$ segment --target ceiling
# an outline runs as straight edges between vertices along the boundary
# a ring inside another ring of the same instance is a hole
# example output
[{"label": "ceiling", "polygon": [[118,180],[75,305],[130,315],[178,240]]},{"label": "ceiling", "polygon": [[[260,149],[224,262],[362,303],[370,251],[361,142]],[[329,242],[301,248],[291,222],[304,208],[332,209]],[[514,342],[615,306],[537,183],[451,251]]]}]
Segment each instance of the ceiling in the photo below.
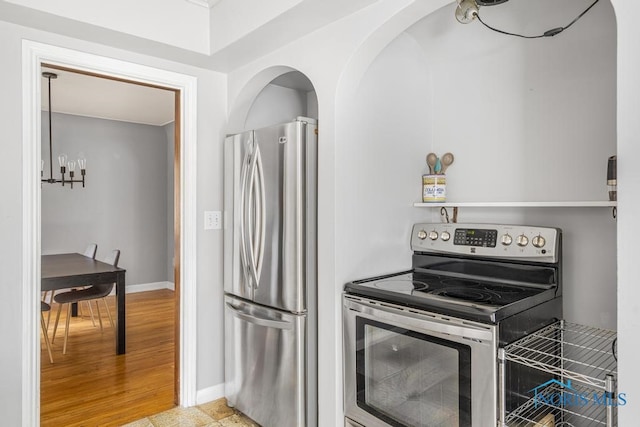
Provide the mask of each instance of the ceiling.
[{"label": "ceiling", "polygon": [[[43,67],[42,72],[54,72],[58,77],[51,80],[51,91],[53,112],[158,126],[162,126],[174,121],[175,108],[174,103],[175,91],[162,89],[69,71]],[[290,72],[273,79],[272,84],[305,92],[314,90],[310,81],[301,72]],[[41,76],[42,94],[42,109],[48,112],[48,79]]]},{"label": "ceiling", "polygon": [[[89,42],[217,71],[228,72],[280,48],[324,26],[370,5],[376,0],[270,0],[171,0],[160,2],[153,0],[138,0],[132,3],[127,0],[117,0],[99,3],[76,0],[0,0],[0,20]],[[51,70],[59,76],[51,81],[53,112],[160,126],[174,121],[174,92],[65,70]],[[306,92],[313,90],[311,82],[299,73],[289,73],[274,80],[273,84]],[[42,109],[48,110],[47,79],[42,78]],[[149,20],[149,10],[153,10],[154,20]],[[167,31],[167,21],[174,31]],[[122,15],[123,8],[128,10],[127,16]]]},{"label": "ceiling", "polygon": [[[211,69],[229,70],[281,47],[328,23],[361,9],[376,0],[350,0],[347,4],[340,0],[271,0],[267,4],[260,0],[173,0],[163,4],[156,14],[177,23],[189,22],[183,32],[187,34],[189,28],[199,29],[204,24],[213,43],[205,54],[201,49],[202,34],[195,30],[191,35],[196,39],[174,40],[167,36],[165,25],[140,24],[140,19],[146,18],[148,11],[141,6],[155,4],[153,0],[142,0],[126,20],[113,16],[127,0],[119,0],[101,4],[102,9],[96,11],[88,4],[71,0],[52,2],[44,0],[0,0],[0,19],[65,35]],[[65,70],[51,70],[59,76],[51,81],[53,112],[161,126],[174,121],[174,92]],[[301,73],[288,73],[274,80],[272,84],[307,92],[313,90],[311,83]],[[42,78],[42,107],[48,111],[47,90],[47,79]],[[193,20],[194,14],[206,20]],[[176,15],[182,18],[176,22]]]},{"label": "ceiling", "polygon": [[153,0],[111,0],[107,2],[72,0],[0,0],[0,20],[84,41],[225,73],[230,72],[308,35],[321,28],[374,4],[376,0],[168,0],[161,1]]},{"label": "ceiling", "polygon": [[[57,74],[57,78],[51,80],[52,111],[54,112],[159,126],[173,122],[175,113],[174,102],[175,91],[167,90],[87,75],[64,70],[51,69],[42,67],[42,71],[49,71]],[[42,109],[48,111],[48,79],[41,76],[42,92]]]}]

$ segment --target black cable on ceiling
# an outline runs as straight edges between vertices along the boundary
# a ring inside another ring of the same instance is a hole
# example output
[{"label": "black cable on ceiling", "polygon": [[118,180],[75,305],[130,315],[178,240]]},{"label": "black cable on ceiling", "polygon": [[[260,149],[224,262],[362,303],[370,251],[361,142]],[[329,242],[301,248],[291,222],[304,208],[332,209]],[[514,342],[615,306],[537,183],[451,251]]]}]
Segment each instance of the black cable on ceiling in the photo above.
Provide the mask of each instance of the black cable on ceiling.
[{"label": "black cable on ceiling", "polygon": [[568,24],[566,26],[554,28],[546,31],[543,34],[531,36],[514,33],[509,32],[498,29],[489,25],[482,20],[478,12],[476,15],[477,19],[486,27],[491,30],[502,34],[524,38],[529,39],[541,38],[548,37],[552,37],[562,32],[570,27],[589,11],[593,7],[601,0],[596,0]]}]

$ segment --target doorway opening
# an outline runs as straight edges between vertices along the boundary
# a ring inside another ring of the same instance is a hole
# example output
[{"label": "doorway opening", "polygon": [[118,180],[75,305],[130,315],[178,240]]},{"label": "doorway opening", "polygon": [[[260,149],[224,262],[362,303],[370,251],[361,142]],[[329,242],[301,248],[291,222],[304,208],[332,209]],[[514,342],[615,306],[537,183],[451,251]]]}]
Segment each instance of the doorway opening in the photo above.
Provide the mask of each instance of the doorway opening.
[{"label": "doorway opening", "polygon": [[[80,304],[82,317],[72,319],[69,332],[64,328],[69,337],[66,354],[61,351],[63,322],[53,321],[51,312],[57,313],[63,307],[49,295],[47,301],[51,306],[45,326],[51,338],[55,363],[49,363],[46,353],[41,354],[41,425],[69,425],[77,422],[98,423],[108,420],[121,423],[171,408],[178,402],[175,335],[179,333],[177,316],[176,279],[174,259],[181,259],[173,242],[180,237],[179,216],[174,198],[180,183],[174,168],[180,165],[179,112],[175,105],[180,100],[176,90],[43,64],[42,71],[55,76],[50,107],[47,100],[48,91],[42,90],[42,104],[52,115],[42,115],[42,134],[46,137],[48,125],[55,143],[50,147],[48,138],[43,138],[42,151],[44,159],[56,158],[66,152],[70,166],[78,155],[88,160],[86,187],[43,183],[41,194],[41,254],[46,255],[80,252],[89,241],[97,245],[96,260],[101,261],[116,247],[120,252],[119,267],[126,269],[126,345],[127,358],[115,356],[113,346],[116,330],[110,326],[111,313],[115,313],[115,296]],[[43,176],[58,175],[58,165],[44,162]],[[105,314],[104,309],[114,305],[113,309]]]},{"label": "doorway opening", "polygon": [[23,359],[23,424],[28,425],[39,425],[40,415],[40,331],[38,319],[40,315],[41,203],[40,173],[41,145],[41,94],[40,70],[43,65],[65,69],[70,69],[93,75],[159,87],[174,91],[176,124],[174,133],[176,142],[174,167],[175,173],[175,205],[174,228],[176,257],[174,262],[176,293],[175,389],[174,394],[176,403],[182,406],[193,406],[196,399],[195,363],[196,355],[195,317],[196,299],[195,295],[196,251],[195,237],[196,231],[196,160],[195,156],[197,107],[196,103],[197,81],[195,77],[155,68],[30,41],[23,41],[23,206],[25,217],[23,232],[23,326],[25,330],[22,349]]}]

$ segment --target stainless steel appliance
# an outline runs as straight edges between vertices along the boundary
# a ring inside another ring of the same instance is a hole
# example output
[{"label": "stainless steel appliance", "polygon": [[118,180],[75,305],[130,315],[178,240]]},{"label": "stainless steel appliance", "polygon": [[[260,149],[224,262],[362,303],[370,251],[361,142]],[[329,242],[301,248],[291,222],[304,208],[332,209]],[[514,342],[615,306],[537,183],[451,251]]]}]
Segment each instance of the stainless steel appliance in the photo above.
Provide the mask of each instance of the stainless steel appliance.
[{"label": "stainless steel appliance", "polygon": [[316,271],[317,124],[315,120],[300,117],[292,122],[227,137],[225,141],[225,228],[224,232],[225,348],[225,394],[229,405],[236,408],[264,427],[315,427],[317,422]]},{"label": "stainless steel appliance", "polygon": [[[496,425],[498,417],[498,385],[497,348],[562,317],[561,279],[561,231],[555,228],[508,225],[470,224],[415,224],[412,231],[411,244],[413,253],[411,270],[347,283],[343,297],[344,341],[344,384],[345,424],[370,427],[405,426],[440,426],[483,427]],[[508,376],[519,382],[516,391],[539,383],[539,374],[514,372]],[[508,401],[509,408],[518,404]]]}]

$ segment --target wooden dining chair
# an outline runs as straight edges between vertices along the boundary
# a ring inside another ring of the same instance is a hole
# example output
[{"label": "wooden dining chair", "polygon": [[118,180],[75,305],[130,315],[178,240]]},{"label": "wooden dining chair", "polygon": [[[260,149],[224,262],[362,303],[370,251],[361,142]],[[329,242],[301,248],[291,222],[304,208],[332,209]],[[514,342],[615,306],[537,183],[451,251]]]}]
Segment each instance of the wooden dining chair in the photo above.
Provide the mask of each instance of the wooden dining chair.
[{"label": "wooden dining chair", "polygon": [[[95,258],[97,251],[97,243],[92,243],[87,246],[82,254],[86,257],[93,259]],[[50,300],[51,304],[54,300],[55,290],[49,291],[44,291],[42,300],[46,302],[49,292],[51,292]],[[93,311],[90,303],[86,303],[89,310],[91,319],[94,326],[95,326]],[[49,310],[47,317],[47,323],[46,321],[47,327],[50,323],[51,310]]]},{"label": "wooden dining chair", "polygon": [[[78,290],[74,290],[57,294],[54,298],[54,301],[59,304],[56,316],[54,327],[52,342],[54,342],[62,306],[66,303],[67,307],[66,327],[63,348],[63,354],[66,354],[66,349],[67,345],[71,313],[71,304],[86,301],[90,302],[93,300],[98,301],[102,299],[106,307],[112,327],[114,327],[113,320],[105,298],[111,293],[115,283],[108,284],[97,284]],[[117,267],[121,250],[114,250],[104,262]],[[98,305],[98,316],[100,320],[101,332],[102,330],[102,323],[99,310]]]},{"label": "wooden dining chair", "polygon": [[[108,294],[99,299],[95,299],[95,303],[98,314],[98,318],[101,332],[103,331],[102,318],[100,311],[99,304],[99,300],[102,300],[108,316],[110,323],[111,327],[114,328],[114,323],[112,315],[107,301],[107,296],[111,293],[111,289]],[[104,260],[103,262],[117,267],[119,259],[120,251],[118,250],[113,250]],[[87,301],[89,304],[90,306],[90,301]]]},{"label": "wooden dining chair", "polygon": [[96,255],[97,249],[97,244],[93,243],[88,245],[83,253],[84,256],[94,259]]},{"label": "wooden dining chair", "polygon": [[54,364],[51,347],[51,343],[49,339],[48,332],[47,324],[45,323],[43,311],[49,311],[50,313],[51,309],[50,305],[43,301],[41,301],[41,327],[49,357],[50,363]]},{"label": "wooden dining chair", "polygon": [[[83,253],[83,255],[90,258],[95,259],[96,254],[97,250],[97,244],[93,243],[88,245]],[[94,314],[91,305],[89,301],[87,301],[87,306],[89,310],[91,319],[93,324],[94,327],[95,325]],[[80,304],[77,306],[80,307]]]}]

